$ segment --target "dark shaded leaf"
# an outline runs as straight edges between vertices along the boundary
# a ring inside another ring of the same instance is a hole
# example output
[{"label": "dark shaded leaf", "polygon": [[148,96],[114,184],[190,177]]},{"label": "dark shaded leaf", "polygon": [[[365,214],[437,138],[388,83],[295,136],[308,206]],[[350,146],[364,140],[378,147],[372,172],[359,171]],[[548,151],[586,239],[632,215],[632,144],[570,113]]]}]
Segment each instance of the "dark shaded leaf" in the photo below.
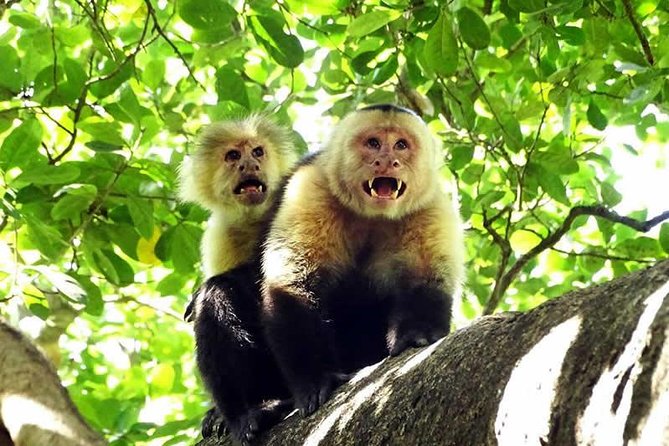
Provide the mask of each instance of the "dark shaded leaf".
[{"label": "dark shaded leaf", "polygon": [[456,14],[460,33],[465,43],[473,49],[486,49],[490,43],[490,31],[486,23],[478,13],[467,7],[461,7]]},{"label": "dark shaded leaf", "polygon": [[441,76],[449,76],[457,70],[458,64],[458,44],[453,32],[451,20],[448,14],[443,10],[438,19],[428,34],[424,49],[424,57],[428,67]]}]

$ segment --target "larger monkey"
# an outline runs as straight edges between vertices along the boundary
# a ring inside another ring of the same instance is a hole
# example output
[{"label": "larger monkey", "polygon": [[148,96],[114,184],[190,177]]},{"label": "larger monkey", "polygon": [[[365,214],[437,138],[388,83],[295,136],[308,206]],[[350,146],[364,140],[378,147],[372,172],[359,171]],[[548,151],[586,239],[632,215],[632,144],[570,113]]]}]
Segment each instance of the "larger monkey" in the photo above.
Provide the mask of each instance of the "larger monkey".
[{"label": "larger monkey", "polygon": [[326,148],[308,164],[299,167],[287,184],[263,249],[263,315],[267,339],[302,415],[311,414],[326,400],[336,384],[337,373],[346,373],[379,360],[389,354],[396,355],[408,347],[425,345],[447,334],[449,330],[452,299],[459,291],[463,276],[463,239],[460,218],[451,198],[442,189],[439,171],[440,146],[419,117],[409,110],[393,105],[378,105],[364,108],[345,117],[335,129]]}]

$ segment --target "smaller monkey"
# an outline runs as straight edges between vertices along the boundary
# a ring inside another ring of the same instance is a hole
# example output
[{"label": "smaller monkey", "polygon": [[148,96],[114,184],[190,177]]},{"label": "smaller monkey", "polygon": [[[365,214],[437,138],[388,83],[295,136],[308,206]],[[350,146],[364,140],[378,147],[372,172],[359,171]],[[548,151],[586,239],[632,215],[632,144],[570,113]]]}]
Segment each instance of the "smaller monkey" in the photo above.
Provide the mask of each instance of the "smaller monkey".
[{"label": "smaller monkey", "polygon": [[[280,373],[266,345],[260,324],[259,245],[263,236],[284,176],[289,172],[297,158],[290,131],[263,115],[252,115],[243,119],[214,123],[202,132],[195,152],[180,170],[180,198],[201,204],[211,212],[201,246],[203,268],[206,281],[194,294],[185,314],[186,321],[194,320],[197,364],[202,378],[216,405],[205,417],[202,428],[203,436],[207,436],[224,426],[240,444],[247,444],[261,431],[278,421],[292,404]],[[225,423],[219,423],[222,415]]]},{"label": "smaller monkey", "polygon": [[291,169],[297,158],[290,130],[277,124],[271,119],[262,115],[254,114],[245,118],[214,123],[208,126],[200,135],[195,152],[180,167],[180,197],[185,201],[197,203],[211,212],[201,244],[202,263],[205,279],[227,271],[250,260],[258,253],[257,246],[275,195],[279,188],[282,179]]}]

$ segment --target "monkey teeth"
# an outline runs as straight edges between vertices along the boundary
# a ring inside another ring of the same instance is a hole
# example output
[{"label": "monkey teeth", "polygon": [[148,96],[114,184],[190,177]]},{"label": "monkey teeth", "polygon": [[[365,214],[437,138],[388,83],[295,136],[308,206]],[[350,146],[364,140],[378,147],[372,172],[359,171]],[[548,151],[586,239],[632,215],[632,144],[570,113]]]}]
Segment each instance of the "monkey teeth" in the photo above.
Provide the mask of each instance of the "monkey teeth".
[{"label": "monkey teeth", "polygon": [[265,194],[267,188],[265,184],[257,178],[253,177],[248,177],[241,182],[234,188],[233,193],[237,195],[262,196]]},{"label": "monkey teeth", "polygon": [[367,181],[363,188],[372,198],[390,200],[394,200],[403,194],[405,186],[402,180],[390,177],[376,177]]},{"label": "monkey teeth", "polygon": [[[257,189],[260,193],[264,193],[264,186],[261,184],[256,187],[257,186],[251,186],[251,189]],[[241,187],[239,191],[240,191],[241,194],[243,194],[247,192],[246,187]]]}]

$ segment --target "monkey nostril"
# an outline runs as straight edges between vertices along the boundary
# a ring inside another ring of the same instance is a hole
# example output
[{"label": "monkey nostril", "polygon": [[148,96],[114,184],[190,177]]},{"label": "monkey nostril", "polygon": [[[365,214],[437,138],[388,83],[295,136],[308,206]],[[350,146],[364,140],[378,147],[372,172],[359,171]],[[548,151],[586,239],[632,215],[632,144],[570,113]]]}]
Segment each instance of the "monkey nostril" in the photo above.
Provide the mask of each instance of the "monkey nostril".
[{"label": "monkey nostril", "polygon": [[244,165],[240,165],[239,167],[239,171],[244,171],[245,167]]},{"label": "monkey nostril", "polygon": [[374,165],[378,167],[378,166],[382,165],[381,164],[379,160],[376,160],[374,163]]},{"label": "monkey nostril", "polygon": [[396,161],[393,161],[392,166],[395,168],[399,168],[401,165],[399,161],[398,160],[394,160]]},{"label": "monkey nostril", "polygon": [[259,171],[260,169],[258,165],[256,165],[255,168],[256,171]]}]

